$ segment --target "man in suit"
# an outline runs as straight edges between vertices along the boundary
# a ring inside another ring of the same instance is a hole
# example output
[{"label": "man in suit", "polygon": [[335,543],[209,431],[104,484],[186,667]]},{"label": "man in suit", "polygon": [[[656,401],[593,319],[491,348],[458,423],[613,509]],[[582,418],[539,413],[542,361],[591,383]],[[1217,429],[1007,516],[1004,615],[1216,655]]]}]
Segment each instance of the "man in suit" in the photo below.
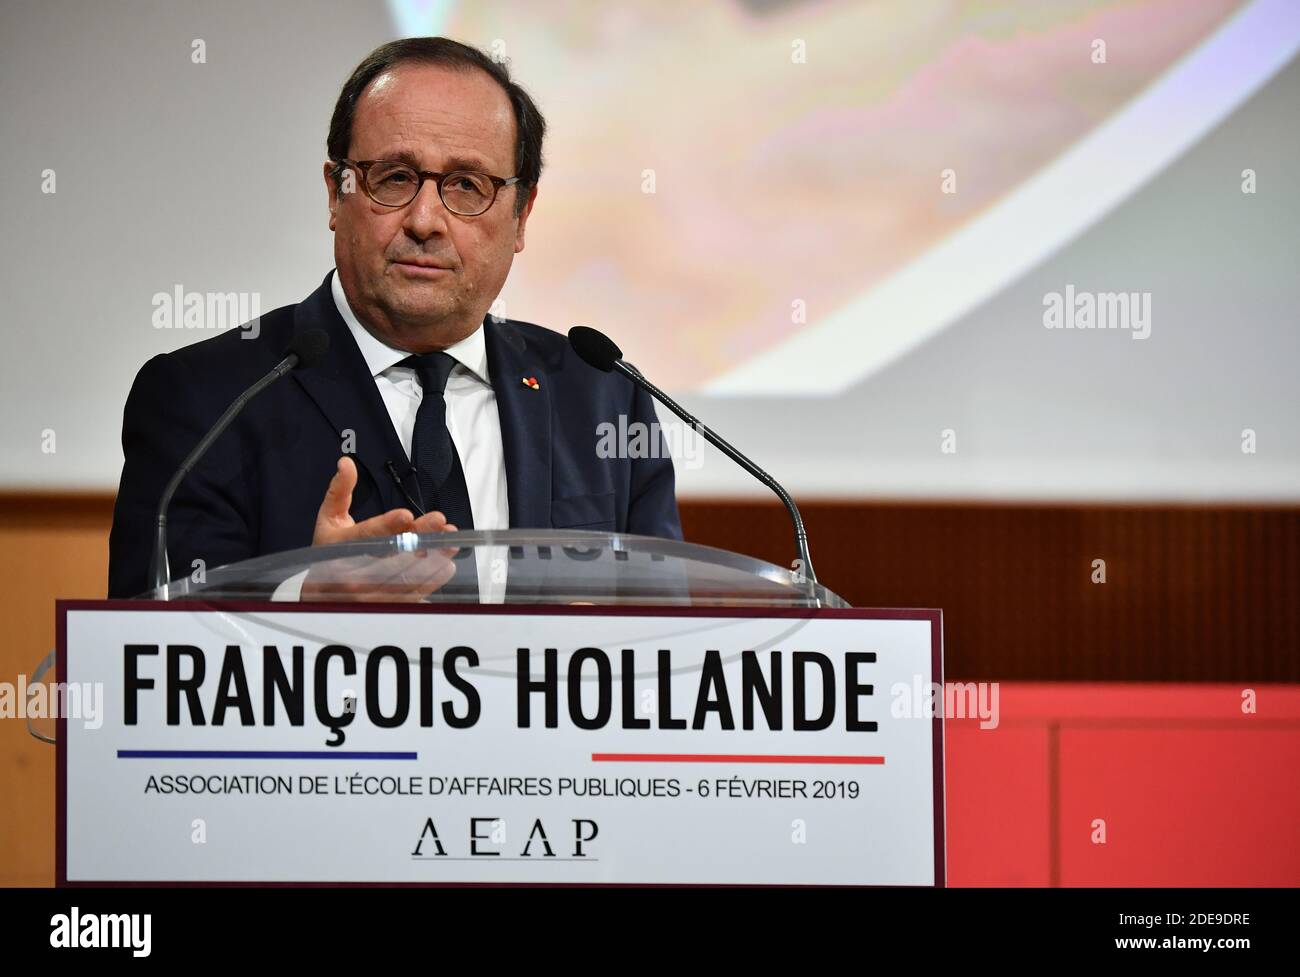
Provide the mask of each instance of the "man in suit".
[{"label": "man in suit", "polygon": [[[109,597],[131,597],[145,591],[155,509],[164,485],[191,448],[238,394],[277,363],[294,336],[319,327],[330,336],[329,350],[319,365],[293,373],[256,398],[181,485],[171,505],[168,555],[174,578],[286,549],[402,533],[515,527],[595,529],[680,538],[672,464],[664,450],[647,457],[604,457],[597,449],[599,426],[620,419],[649,428],[655,417],[650,398],[621,376],[598,372],[575,357],[562,335],[532,324],[487,315],[525,241],[525,227],[538,193],[544,121],[532,101],[501,65],[474,49],[443,38],[414,38],[383,45],[358,66],[340,93],[331,124],[325,173],[336,268],[305,301],[263,315],[253,328],[237,330],[148,361],[135,380],[123,416],[124,465],[110,542]],[[250,171],[250,182],[277,178],[272,165]]]}]

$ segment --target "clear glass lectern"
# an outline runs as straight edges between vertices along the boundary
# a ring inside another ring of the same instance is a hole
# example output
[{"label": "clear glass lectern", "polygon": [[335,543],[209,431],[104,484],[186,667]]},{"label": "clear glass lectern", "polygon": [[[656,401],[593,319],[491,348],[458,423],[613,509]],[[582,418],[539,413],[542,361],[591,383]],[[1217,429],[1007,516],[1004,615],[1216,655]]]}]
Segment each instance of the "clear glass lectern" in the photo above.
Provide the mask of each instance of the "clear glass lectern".
[{"label": "clear glass lectern", "polygon": [[674,540],[626,534],[565,530],[505,530],[398,536],[287,551],[229,565],[174,581],[164,590],[140,595],[147,599],[223,601],[272,600],[385,602],[643,605],[817,608],[841,608],[849,606],[832,591],[779,566],[724,550]]}]

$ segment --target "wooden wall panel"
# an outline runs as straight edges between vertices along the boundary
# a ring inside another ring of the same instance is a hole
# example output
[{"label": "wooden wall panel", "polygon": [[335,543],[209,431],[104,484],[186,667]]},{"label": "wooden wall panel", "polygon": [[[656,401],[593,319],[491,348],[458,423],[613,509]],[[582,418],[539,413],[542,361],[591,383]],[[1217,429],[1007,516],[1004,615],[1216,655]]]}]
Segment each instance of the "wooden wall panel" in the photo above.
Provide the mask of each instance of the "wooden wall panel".
[{"label": "wooden wall panel", "polygon": [[[107,557],[107,530],[111,520],[112,499],[101,496],[49,497],[16,495],[0,497],[0,600],[3,604],[6,639],[0,643],[0,681],[17,684],[19,674],[30,676],[54,643],[54,601],[56,597],[104,598],[106,591]],[[0,719],[0,884],[45,885],[54,882],[54,747],[32,739],[23,719]]]},{"label": "wooden wall panel", "polygon": [[[970,504],[812,503],[802,507],[818,577],[855,606],[943,608],[946,674],[951,679],[1086,681],[1300,681],[1300,508],[1077,506]],[[778,504],[720,501],[682,504],[686,538],[785,564],[794,556],[789,522]],[[1105,560],[1106,583],[1092,583],[1093,560]]]}]

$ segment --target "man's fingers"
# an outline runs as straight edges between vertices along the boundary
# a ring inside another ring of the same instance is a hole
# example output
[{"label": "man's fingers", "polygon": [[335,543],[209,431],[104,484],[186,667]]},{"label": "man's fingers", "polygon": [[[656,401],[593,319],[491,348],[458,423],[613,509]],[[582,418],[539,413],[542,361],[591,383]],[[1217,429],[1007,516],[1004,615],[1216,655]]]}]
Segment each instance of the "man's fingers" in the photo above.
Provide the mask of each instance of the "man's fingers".
[{"label": "man's fingers", "polygon": [[421,534],[449,531],[445,514],[436,511],[426,513],[415,520],[412,531]]},{"label": "man's fingers", "polygon": [[[456,567],[449,559],[438,558],[433,551],[420,551],[390,554],[382,557],[365,556],[328,561],[313,568],[304,581],[301,600],[368,600],[377,599],[418,601],[443,587],[456,573]],[[316,572],[321,567],[330,567],[333,572]]]},{"label": "man's fingers", "polygon": [[406,509],[395,509],[355,524],[349,529],[342,539],[357,539],[390,536],[411,531],[415,521],[412,513]]},{"label": "man's fingers", "polygon": [[329,483],[317,518],[327,520],[332,524],[346,523],[350,521],[349,511],[353,494],[358,478],[355,463],[351,458],[344,456],[338,460],[336,472]]},{"label": "man's fingers", "polygon": [[358,477],[355,462],[349,456],[339,458],[336,471],[329,484],[318,513],[313,541],[314,545],[388,536],[411,532],[422,534],[430,534],[456,530],[448,523],[444,514],[436,511],[423,514],[417,520],[408,509],[395,509],[355,524],[349,512]]},{"label": "man's fingers", "polygon": [[456,565],[449,560],[441,564],[436,572],[428,582],[429,590],[430,593],[440,589],[454,576],[457,570]]}]

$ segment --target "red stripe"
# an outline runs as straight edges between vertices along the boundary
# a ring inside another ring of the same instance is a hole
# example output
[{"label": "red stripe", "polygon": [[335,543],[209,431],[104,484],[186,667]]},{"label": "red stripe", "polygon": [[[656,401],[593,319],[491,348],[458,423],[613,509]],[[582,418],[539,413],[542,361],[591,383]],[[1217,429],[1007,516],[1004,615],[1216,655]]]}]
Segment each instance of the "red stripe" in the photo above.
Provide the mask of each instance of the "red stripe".
[{"label": "red stripe", "polygon": [[785,763],[830,764],[885,764],[884,756],[785,755],[703,754],[648,754],[592,753],[593,762],[676,762],[699,763]]}]

